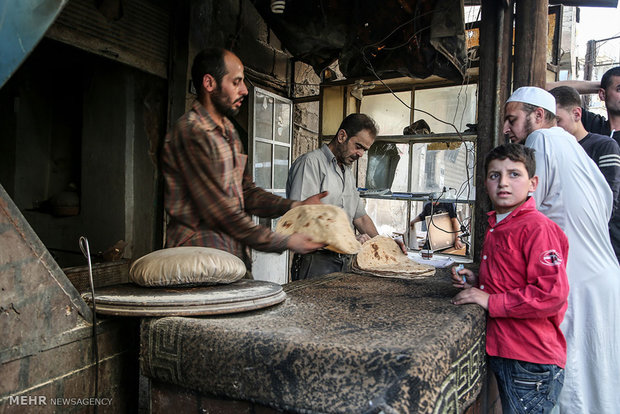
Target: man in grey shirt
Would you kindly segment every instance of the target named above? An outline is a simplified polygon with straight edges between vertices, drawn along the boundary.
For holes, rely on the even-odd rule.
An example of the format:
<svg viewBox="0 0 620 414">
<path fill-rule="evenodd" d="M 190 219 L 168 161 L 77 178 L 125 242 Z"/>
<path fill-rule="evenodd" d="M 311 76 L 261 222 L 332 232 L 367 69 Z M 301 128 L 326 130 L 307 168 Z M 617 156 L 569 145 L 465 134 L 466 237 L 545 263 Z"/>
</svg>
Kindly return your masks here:
<svg viewBox="0 0 620 414">
<path fill-rule="evenodd" d="M 322 199 L 323 203 L 335 205 L 342 208 L 352 220 L 352 224 L 359 232 L 358 240 L 362 243 L 378 234 L 374 223 L 367 213 L 357 191 L 355 178 L 351 166 L 358 159 L 372 146 L 377 134 L 376 123 L 366 114 L 351 114 L 343 120 L 336 134 L 328 144 L 301 156 L 293 163 L 289 172 L 286 189 L 287 198 L 295 200 L 305 200 L 308 194 L 313 195 L 327 190 L 328 195 Z M 310 254 L 294 256 L 292 270 L 292 280 L 308 279 L 334 272 L 343 272 L 348 270 L 351 256 L 337 253 L 327 250 L 319 250 Z"/>
</svg>

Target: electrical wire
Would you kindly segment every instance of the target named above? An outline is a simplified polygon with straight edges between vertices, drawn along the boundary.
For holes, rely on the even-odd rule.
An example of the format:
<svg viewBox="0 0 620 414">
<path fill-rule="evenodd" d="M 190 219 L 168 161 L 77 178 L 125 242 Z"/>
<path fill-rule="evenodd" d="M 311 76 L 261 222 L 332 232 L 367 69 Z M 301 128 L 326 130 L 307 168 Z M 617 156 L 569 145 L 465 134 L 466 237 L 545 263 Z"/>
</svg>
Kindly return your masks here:
<svg viewBox="0 0 620 414">
<path fill-rule="evenodd" d="M 92 313 L 93 317 L 92 326 L 92 350 L 95 361 L 95 381 L 94 398 L 97 399 L 98 395 L 99 369 L 99 356 L 98 347 L 97 328 L 96 305 L 92 267 L 91 257 L 88 240 L 86 237 L 82 236 L 79 239 L 79 246 L 82 253 L 87 259 L 89 274 L 89 279 L 91 291 L 93 309 Z M 94 412 L 97 413 L 97 404 L 94 405 Z"/>
<path fill-rule="evenodd" d="M 403 101 L 384 81 L 377 73 L 374 67 L 367 57 L 366 52 L 369 48 L 378 46 L 384 42 L 398 30 L 406 25 L 415 21 L 419 16 L 416 16 L 392 30 L 388 35 L 378 42 L 366 46 L 360 50 L 362 57 L 368 68 L 380 83 L 400 102 L 411 111 L 417 111 L 427 115 L 441 123 L 451 126 L 455 131 L 465 149 L 465 163 L 466 181 L 463 182 L 455 195 L 457 201 L 466 189 L 466 199 L 469 200 L 471 195 L 471 179 L 469 167 L 469 160 L 470 156 L 475 160 L 475 155 L 474 146 L 465 141 L 455 124 L 459 110 L 461 94 L 465 91 L 465 103 L 461 115 L 461 124 L 467 109 L 467 89 L 465 85 L 467 78 L 465 78 L 457 95 L 457 105 L 452 122 L 445 121 L 424 110 L 412 107 Z M 437 226 L 436 227 L 447 233 L 468 233 L 467 227 L 466 223 L 471 223 L 471 218 L 462 220 L 457 217 L 460 227 L 460 231 L 447 231 Z M 416 36 L 429 27 L 425 27 L 416 31 L 407 41 L 395 47 L 385 48 L 381 50 L 393 50 L 407 45 Z M 471 65 L 468 59 L 464 68 L 466 74 Z M 432 223 L 433 211 L 433 206 L 431 205 L 431 216 L 430 223 Z M 439 198 L 445 193 L 445 186 L 444 188 Z"/>
</svg>

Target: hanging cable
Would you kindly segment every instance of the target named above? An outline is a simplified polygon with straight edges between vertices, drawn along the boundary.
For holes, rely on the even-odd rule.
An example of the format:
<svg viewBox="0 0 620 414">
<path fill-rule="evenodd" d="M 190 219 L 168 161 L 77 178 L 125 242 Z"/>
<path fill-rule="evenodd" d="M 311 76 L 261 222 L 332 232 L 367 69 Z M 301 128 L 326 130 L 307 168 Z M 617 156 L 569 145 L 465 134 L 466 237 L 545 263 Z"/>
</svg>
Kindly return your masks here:
<svg viewBox="0 0 620 414">
<path fill-rule="evenodd" d="M 93 317 L 92 324 L 92 351 L 95 362 L 95 373 L 94 396 L 96 401 L 98 397 L 99 365 L 99 354 L 98 349 L 97 328 L 96 305 L 92 267 L 91 256 L 87 237 L 81 236 L 79 240 L 79 246 L 83 254 L 87 258 L 90 285 L 92 298 L 92 313 Z M 94 406 L 94 412 L 97 413 L 97 403 Z"/>
</svg>

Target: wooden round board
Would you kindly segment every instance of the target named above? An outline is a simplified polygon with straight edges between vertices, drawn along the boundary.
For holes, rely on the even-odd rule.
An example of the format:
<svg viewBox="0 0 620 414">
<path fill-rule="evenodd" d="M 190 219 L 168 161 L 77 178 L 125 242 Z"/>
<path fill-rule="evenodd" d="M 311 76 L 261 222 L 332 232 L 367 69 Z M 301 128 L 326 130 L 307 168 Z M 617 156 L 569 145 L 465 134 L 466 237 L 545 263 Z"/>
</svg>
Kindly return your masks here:
<svg viewBox="0 0 620 414">
<path fill-rule="evenodd" d="M 249 311 L 268 307 L 282 302 L 287 296 L 280 285 L 272 282 L 243 279 L 230 284 L 194 287 L 143 287 L 133 284 L 122 284 L 96 289 L 95 296 L 97 313 L 120 316 L 172 316 L 215 315 Z M 89 291 L 81 295 L 92 308 L 92 296 Z"/>
</svg>

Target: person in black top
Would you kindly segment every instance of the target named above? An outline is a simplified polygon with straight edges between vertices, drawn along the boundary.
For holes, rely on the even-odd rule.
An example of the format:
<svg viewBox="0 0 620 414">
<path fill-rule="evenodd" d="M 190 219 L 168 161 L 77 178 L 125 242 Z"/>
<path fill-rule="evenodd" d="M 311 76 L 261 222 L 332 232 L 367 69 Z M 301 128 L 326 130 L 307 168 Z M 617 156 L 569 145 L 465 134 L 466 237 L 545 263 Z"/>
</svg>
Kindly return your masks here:
<svg viewBox="0 0 620 414">
<path fill-rule="evenodd" d="M 560 86 L 549 91 L 556 98 L 556 108 L 557 124 L 575 137 L 586 152 L 595 162 L 603 174 L 613 192 L 614 202 L 611 219 L 609 223 L 610 238 L 617 257 L 620 263 L 620 147 L 616 141 L 608 136 L 587 132 L 581 120 L 582 111 L 580 95 L 576 89 L 566 86 Z"/>
<path fill-rule="evenodd" d="M 546 86 L 548 90 L 560 86 L 569 86 L 574 88 L 581 94 L 591 94 L 598 93 L 600 99 L 605 102 L 608 118 L 602 116 L 586 110 L 582 108 L 581 121 L 586 131 L 613 137 L 620 146 L 620 66 L 609 69 L 605 73 L 600 82 L 596 81 L 580 81 L 576 80 L 555 82 L 548 82 Z"/>
<path fill-rule="evenodd" d="M 456 237 L 455 238 L 454 247 L 457 251 L 463 247 L 463 243 L 459 237 L 460 229 L 460 225 L 457 217 L 455 203 L 449 203 L 433 201 L 425 204 L 422 212 L 411 221 L 410 226 L 412 228 L 414 227 L 415 223 L 420 222 L 424 223 L 427 216 L 435 215 L 447 212 L 452 224 L 453 230 L 452 230 Z"/>
</svg>

